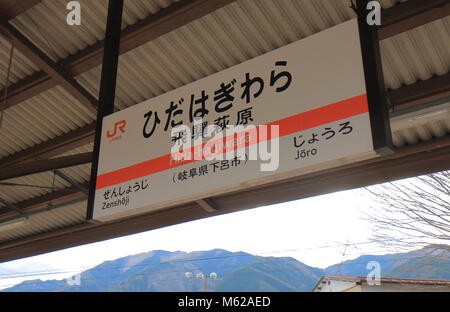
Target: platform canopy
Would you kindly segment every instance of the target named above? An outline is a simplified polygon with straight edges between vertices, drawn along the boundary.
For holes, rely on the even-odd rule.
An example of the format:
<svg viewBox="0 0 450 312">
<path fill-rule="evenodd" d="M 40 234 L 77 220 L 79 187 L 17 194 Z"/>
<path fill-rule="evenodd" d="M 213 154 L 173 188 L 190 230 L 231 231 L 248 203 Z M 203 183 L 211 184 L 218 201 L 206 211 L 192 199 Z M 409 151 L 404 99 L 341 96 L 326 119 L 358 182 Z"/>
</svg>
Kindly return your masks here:
<svg viewBox="0 0 450 312">
<path fill-rule="evenodd" d="M 168 226 L 197 219 L 420 175 L 450 169 L 450 4 L 448 0 L 382 0 L 382 24 L 378 29 L 394 147 L 393 154 L 320 171 L 240 191 L 235 191 L 140 215 L 96 224 L 87 221 L 87 203 L 103 53 L 108 1 L 79 0 L 82 10 L 81 26 L 68 26 L 66 0 L 0 0 L 0 110 L 3 114 L 0 130 L 0 262 L 12 260 Z M 356 14 L 348 0 L 126 0 L 124 8 L 115 110 L 120 111 L 289 44 L 355 18 Z"/>
</svg>

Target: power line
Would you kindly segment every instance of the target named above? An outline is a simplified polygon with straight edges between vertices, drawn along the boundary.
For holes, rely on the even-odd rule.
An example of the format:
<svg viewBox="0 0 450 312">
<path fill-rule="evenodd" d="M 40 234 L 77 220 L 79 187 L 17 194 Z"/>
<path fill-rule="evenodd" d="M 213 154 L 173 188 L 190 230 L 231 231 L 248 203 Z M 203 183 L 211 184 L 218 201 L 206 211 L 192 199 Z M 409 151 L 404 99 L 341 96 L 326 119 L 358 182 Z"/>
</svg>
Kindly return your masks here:
<svg viewBox="0 0 450 312">
<path fill-rule="evenodd" d="M 152 263 L 131 265 L 125 265 L 109 267 L 104 269 L 121 269 L 144 266 L 151 266 L 159 265 L 176 263 L 189 262 L 195 262 L 213 260 L 230 258 L 241 257 L 255 257 L 255 255 L 250 254 L 246 253 L 238 254 L 233 253 L 228 255 L 219 256 L 203 258 L 193 258 L 177 259 L 168 261 L 164 261 L 156 263 Z M 81 267 L 81 268 L 68 271 L 39 271 L 29 272 L 25 274 L 19 275 L 5 275 L 0 278 L 0 280 L 3 279 L 38 276 L 43 276 L 61 274 L 65 274 L 74 272 L 86 269 L 86 270 L 96 268 L 94 267 Z M 294 252 L 302 251 L 323 249 L 340 247 L 340 243 L 336 245 L 328 245 L 316 247 L 305 248 L 273 251 L 258 253 L 260 255 L 279 253 Z M 354 246 L 370 244 L 376 243 L 372 241 L 365 241 L 367 242 L 347 243 L 346 242 L 346 246 Z M 347 256 L 353 255 L 357 255 L 362 256 L 362 254 L 358 253 L 356 254 L 347 254 Z"/>
<path fill-rule="evenodd" d="M 231 258 L 238 257 L 252 257 L 256 255 L 245 253 L 241 254 L 237 254 L 233 253 L 234 254 L 213 257 L 201 258 L 189 258 L 172 260 L 168 261 L 164 261 L 157 263 L 151 264 L 154 265 L 166 264 L 182 262 L 202 261 Z M 340 247 L 337 245 L 326 245 L 324 246 L 295 249 L 282 250 L 263 252 L 258 254 L 262 255 L 271 254 L 293 252 L 313 250 L 332 248 Z M 82 267 L 76 270 L 66 271 L 40 271 L 28 272 L 31 273 L 29 276 L 48 275 L 69 273 L 80 270 L 94 268 L 92 267 Z M 118 266 L 107 268 L 110 269 L 117 269 L 135 267 L 143 266 L 147 266 L 150 264 L 135 264 L 137 265 L 122 266 Z M 359 245 L 370 244 L 374 242 L 356 242 L 348 245 Z M 29 275 L 24 275 L 22 276 L 16 276 L 19 277 L 25 277 Z M 131 255 L 127 257 L 132 257 Z M 2 276 L 0 279 L 4 278 Z"/>
<path fill-rule="evenodd" d="M 299 269 L 283 269 L 281 270 L 273 270 L 254 272 L 241 272 L 243 271 L 232 273 L 224 274 L 225 277 L 238 276 L 246 274 L 265 274 L 269 273 L 282 272 L 296 271 Z M 133 274 L 132 277 L 143 276 L 147 276 L 153 274 L 163 274 L 181 272 L 179 273 L 184 273 L 186 269 L 179 269 L 175 270 L 168 270 L 156 272 L 150 272 Z M 263 264 L 274 263 L 278 264 L 286 262 L 295 261 L 295 259 L 289 259 L 282 261 L 265 261 L 250 263 L 245 266 L 254 266 Z M 117 278 L 123 275 L 110 275 L 112 276 L 94 277 L 81 279 L 85 281 L 88 280 L 103 280 Z M 381 260 L 377 262 L 387 262 L 396 261 L 400 259 L 405 260 L 423 259 L 423 257 L 413 257 L 409 258 L 405 257 L 399 257 L 395 259 L 385 260 Z M 147 282 L 155 282 L 168 281 L 185 280 L 185 278 L 166 278 L 162 279 L 147 280 Z M 198 270 L 215 269 L 227 267 L 240 266 L 236 264 L 235 265 L 217 266 L 206 267 L 195 269 Z M 367 262 L 358 262 L 356 263 L 348 263 L 343 265 L 367 264 Z M 34 283 L 30 283 L 31 285 L 41 283 L 41 281 L 35 281 Z M 438 264 L 450 264 L 450 260 L 449 262 L 437 263 Z M 10 285 L 5 285 L 6 288 Z M 450 258 L 444 258 L 448 260 Z"/>
<path fill-rule="evenodd" d="M 245 265 L 248 266 L 254 266 L 264 264 L 277 264 L 289 262 L 293 262 L 297 263 L 297 259 L 288 259 L 273 261 L 256 261 Z M 186 268 L 181 269 L 166 270 L 154 272 L 140 273 L 133 274 L 132 277 L 141 276 L 145 276 L 153 274 L 166 274 L 179 272 L 184 273 Z M 419 257 L 408 257 L 400 256 L 391 259 L 379 260 L 377 261 L 381 263 L 392 262 L 400 260 L 412 260 L 423 259 L 423 256 Z M 242 264 L 234 264 L 232 265 L 215 266 L 205 267 L 200 267 L 192 271 L 216 270 L 228 267 L 240 266 Z M 82 280 L 100 280 L 111 279 L 124 276 L 122 275 L 111 275 L 108 276 L 85 278 Z M 364 262 L 360 262 L 344 263 L 340 265 L 350 265 L 366 264 L 369 262 L 365 261 Z M 437 257 L 433 257 L 432 259 L 442 259 L 449 260 L 448 257 L 441 258 Z M 435 264 L 450 264 L 450 260 L 446 262 L 438 263 L 432 263 Z M 286 269 L 286 271 L 295 271 L 299 269 Z M 41 281 L 37 281 L 31 284 L 41 283 Z M 171 262 L 167 262 L 165 263 L 157 263 L 160 264 L 173 263 Z M 5 288 L 11 285 L 4 285 Z M 12 287 L 17 284 L 11 284 Z M 118 269 L 123 267 L 119 266 Z M 191 260 L 195 262 L 195 259 Z M 164 280 L 170 280 L 169 278 Z"/>
</svg>

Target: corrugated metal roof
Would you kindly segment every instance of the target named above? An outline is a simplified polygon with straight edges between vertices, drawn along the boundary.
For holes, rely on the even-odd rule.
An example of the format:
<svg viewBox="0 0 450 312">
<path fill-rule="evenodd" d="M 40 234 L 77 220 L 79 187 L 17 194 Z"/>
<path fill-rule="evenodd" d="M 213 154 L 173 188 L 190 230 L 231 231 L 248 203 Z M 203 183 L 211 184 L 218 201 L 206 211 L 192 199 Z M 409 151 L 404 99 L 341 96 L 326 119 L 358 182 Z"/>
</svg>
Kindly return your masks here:
<svg viewBox="0 0 450 312">
<path fill-rule="evenodd" d="M 241 0 L 129 52 L 120 57 L 116 109 L 123 109 L 245 61 L 353 18 L 355 14 L 346 0 Z M 17 152 L 93 122 L 96 117 L 64 91 L 60 86 L 6 110 L 3 126 L 0 130 L 0 158 Z M 446 18 L 382 41 L 381 46 L 387 88 L 394 89 L 450 72 L 450 18 Z M 45 0 L 40 4 L 14 20 L 14 25 L 35 40 L 36 44 L 56 60 L 72 55 L 103 38 L 106 15 L 106 0 L 96 1 L 81 0 L 84 19 L 81 27 L 70 27 L 65 24 L 65 0 Z M 417 119 L 417 113 L 396 117 L 392 121 L 395 146 L 401 146 L 429 140 L 434 137 L 442 137 L 450 133 L 450 115 L 442 113 L 445 105 L 421 112 L 430 115 Z M 86 208 L 86 202 L 32 217 L 28 225 L 6 233 L 0 233 L 0 242 L 11 240 L 83 222 Z M 123 26 L 129 25 L 175 2 L 167 0 L 127 0 Z M 50 190 L 0 186 L 0 197 L 14 203 L 45 194 Z M 92 94 L 98 94 L 100 71 L 100 65 L 76 78 Z M 18 55 L 14 62 L 12 81 L 17 81 L 38 70 L 22 56 Z M 10 180 L 16 183 L 52 186 L 53 173 L 44 173 Z M 82 184 L 89 180 L 90 164 L 61 170 L 67 175 Z M 63 155 L 69 155 L 91 151 L 92 143 Z M 9 48 L 8 44 L 0 38 L 0 56 L 7 55 Z M 396 4 L 396 0 L 382 0 L 382 7 L 388 8 Z M 59 188 L 70 187 L 67 182 L 57 179 L 55 186 Z M 5 58 L 0 57 L 0 72 L 5 73 Z M 432 113 L 441 108 L 441 114 Z"/>
<path fill-rule="evenodd" d="M 86 215 L 86 202 L 80 202 L 80 203 L 53 210 L 30 216 L 27 222 L 7 231 L 0 231 L 0 243 L 19 239 L 47 232 L 82 223 L 85 219 Z"/>
<path fill-rule="evenodd" d="M 405 145 L 411 145 L 416 144 L 422 141 L 428 141 L 434 138 L 440 138 L 444 137 L 450 133 L 450 102 L 444 104 L 431 107 L 391 118 L 391 128 L 393 135 L 393 142 L 396 147 L 401 147 Z"/>
<path fill-rule="evenodd" d="M 40 186 L 44 188 L 33 187 L 3 186 L 3 184 L 0 188 L 0 197 L 5 200 L 11 203 L 16 203 L 46 194 L 51 192 L 51 189 L 45 189 L 44 187 L 52 188 L 54 186 L 55 191 L 56 190 L 68 187 L 71 185 L 60 179 L 56 179 L 54 185 L 53 184 L 53 172 L 46 172 L 44 173 L 36 174 L 24 177 L 6 180 L 5 182 L 9 183 L 22 184 L 36 186 Z"/>
<path fill-rule="evenodd" d="M 237 2 L 129 52 L 121 57 L 119 69 L 117 97 L 117 108 L 122 109 L 136 104 L 255 57 L 355 17 L 355 13 L 348 6 L 347 1 L 280 1 L 266 0 L 248 1 Z M 387 89 L 397 89 L 404 85 L 408 85 L 439 75 L 448 73 L 450 69 L 450 17 L 429 24 L 381 42 L 382 58 L 384 66 Z M 98 83 L 100 75 L 100 68 L 96 68 L 78 77 L 79 82 L 94 94 L 98 93 Z M 384 7 L 389 7 L 394 1 L 383 1 Z"/>
<path fill-rule="evenodd" d="M 0 129 L 0 158 L 15 153 L 63 134 L 93 122 L 96 118 L 95 114 L 84 107 L 62 88 L 58 86 L 26 101 L 5 110 L 2 127 Z"/>
<path fill-rule="evenodd" d="M 30 75 L 36 71 L 38 71 L 38 68 L 24 56 L 21 52 L 14 48 L 13 56 L 13 60 L 11 66 L 11 71 L 8 82 L 8 86 Z M 9 64 L 11 48 L 11 44 L 7 41 L 1 36 L 0 37 L 0 89 L 3 89 L 6 85 L 7 73 Z"/>
<path fill-rule="evenodd" d="M 450 70 L 450 17 L 436 21 L 417 28 L 389 39 L 381 41 L 381 49 L 384 72 L 386 79 L 386 84 L 389 89 L 397 89 L 404 85 L 410 85 L 422 80 L 426 80 L 431 78 L 436 75 L 442 75 L 447 74 Z"/>
<path fill-rule="evenodd" d="M 57 61 L 84 49 L 89 46 L 104 38 L 107 14 L 107 0 L 79 0 L 81 8 L 81 26 L 71 26 L 66 23 L 68 11 L 66 7 L 68 2 L 65 0 L 43 0 L 42 2 L 14 19 L 12 23 L 15 27 L 30 39 L 30 40 L 55 61 Z M 128 0 L 124 2 L 123 27 L 128 26 L 149 15 L 155 13 L 177 1 L 169 0 Z"/>
<path fill-rule="evenodd" d="M 103 39 L 105 33 L 107 10 L 107 0 L 80 0 L 82 11 L 82 22 L 80 26 L 69 26 L 66 22 L 66 17 L 69 12 L 66 8 L 67 0 L 45 0 L 11 21 L 14 26 L 50 57 L 55 61 L 68 57 Z M 124 7 L 123 22 L 123 27 L 131 25 L 151 14 L 154 14 L 180 0 L 127 0 Z M 12 70 L 10 77 L 10 83 L 14 83 L 40 70 L 15 48 Z M 6 75 L 10 52 L 10 44 L 0 35 L 0 72 Z M 0 76 L 0 88 L 4 89 L 6 77 Z"/>
</svg>

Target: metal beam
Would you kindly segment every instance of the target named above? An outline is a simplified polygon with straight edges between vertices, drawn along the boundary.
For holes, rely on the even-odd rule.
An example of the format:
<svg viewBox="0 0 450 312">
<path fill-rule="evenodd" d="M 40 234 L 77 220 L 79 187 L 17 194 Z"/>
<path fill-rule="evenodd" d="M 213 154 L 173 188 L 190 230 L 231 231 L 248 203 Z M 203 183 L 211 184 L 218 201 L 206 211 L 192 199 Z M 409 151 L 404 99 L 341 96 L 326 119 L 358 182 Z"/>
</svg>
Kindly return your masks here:
<svg viewBox="0 0 450 312">
<path fill-rule="evenodd" d="M 42 51 L 36 46 L 25 36 L 8 22 L 5 18 L 0 18 L 0 33 L 4 35 L 6 39 L 10 41 L 17 49 L 33 63 L 44 71 L 78 101 L 90 110 L 95 112 L 98 105 L 96 99 L 87 91 L 70 75 L 66 72 L 64 68 L 52 60 Z"/>
<path fill-rule="evenodd" d="M 25 0 L 27 1 L 21 0 L 0 0 L 0 12 L 2 12 L 5 17 L 10 20 L 21 14 L 25 12 L 34 6 L 40 3 L 43 0 Z"/>
<path fill-rule="evenodd" d="M 41 159 L 48 159 L 85 145 L 94 141 L 95 123 L 85 126 L 49 140 L 24 150 L 0 159 L 0 169 L 3 168 L 13 166 L 25 162 Z"/>
<path fill-rule="evenodd" d="M 83 193 L 87 195 L 88 195 L 88 188 L 85 187 L 65 174 L 59 170 L 54 170 L 54 172 L 56 175 L 70 184 L 75 188 L 79 190 Z"/>
<path fill-rule="evenodd" d="M 0 199 L 0 203 L 4 204 L 5 206 L 13 211 L 15 211 L 18 215 L 22 217 L 27 216 L 27 214 L 20 209 L 20 208 L 13 204 L 1 198 Z"/>
<path fill-rule="evenodd" d="M 56 191 L 34 198 L 17 203 L 14 205 L 23 211 L 28 214 L 32 213 L 36 213 L 43 212 L 47 210 L 52 206 L 61 205 L 75 201 L 82 200 L 87 200 L 87 196 L 81 191 L 77 189 L 71 188 Z M 0 210 L 0 223 L 13 218 L 17 215 L 9 210 Z M 81 184 L 85 188 L 90 186 L 87 184 Z"/>
<path fill-rule="evenodd" d="M 79 204 L 85 201 L 85 199 L 78 199 L 72 201 L 61 203 L 63 204 L 49 206 L 45 211 L 46 212 L 54 211 L 57 210 L 68 207 L 69 206 Z M 14 217 L 7 219 L 2 220 L 0 224 L 11 223 L 15 222 L 16 221 L 21 218 L 25 218 L 30 219 L 30 217 L 32 217 L 36 215 L 42 214 L 43 211 L 37 211 L 26 214 L 20 216 L 22 217 Z"/>
<path fill-rule="evenodd" d="M 396 5 L 389 9 L 382 11 L 382 25 L 379 30 L 379 36 L 380 40 L 383 40 L 418 27 L 446 17 L 450 15 L 450 2 L 447 0 L 411 0 Z"/>
<path fill-rule="evenodd" d="M 45 72 L 41 71 L 33 74 L 21 80 L 16 83 L 11 85 L 8 89 L 8 100 L 6 108 L 9 108 L 19 104 L 32 98 L 58 85 L 54 80 L 52 80 Z M 0 93 L 1 98 L 4 98 L 5 88 Z"/>
<path fill-rule="evenodd" d="M 374 159 L 310 174 L 300 177 L 232 194 L 217 196 L 213 198 L 215 203 L 223 209 L 211 213 L 206 211 L 197 204 L 191 203 L 180 206 L 116 221 L 100 224 L 82 224 L 11 242 L 0 244 L 0 262 L 8 261 L 104 240 L 137 233 L 189 221 L 267 205 L 339 191 L 361 187 L 393 180 L 406 178 L 433 172 L 449 169 L 450 159 L 450 137 L 398 149 L 394 155 Z M 23 211 L 29 211 L 24 206 Z"/>
<path fill-rule="evenodd" d="M 158 13 L 151 15 L 137 23 L 126 28 L 122 32 L 120 54 L 123 54 L 159 37 L 186 25 L 216 10 L 236 1 L 237 0 L 183 0 L 173 4 L 167 8 L 161 9 Z M 37 72 L 30 77 L 24 79 L 9 87 L 7 107 L 11 107 L 40 94 L 41 93 L 57 86 L 59 82 L 48 75 L 44 72 Z M 102 64 L 103 49 L 104 41 L 100 41 L 95 44 L 57 63 L 72 77 L 82 74 Z M 4 94 L 5 90 L 1 90 L 0 95 Z"/>
<path fill-rule="evenodd" d="M 392 103 L 394 103 L 394 111 L 399 111 L 417 107 L 422 105 L 447 99 L 450 101 L 450 72 L 442 76 L 436 76 L 428 80 L 422 81 L 412 85 L 402 87 L 396 90 L 392 90 L 388 92 L 388 96 Z"/>
<path fill-rule="evenodd" d="M 0 181 L 35 174 L 63 168 L 71 167 L 88 163 L 92 162 L 92 152 L 63 157 L 46 160 L 40 160 L 29 162 L 23 163 L 19 165 L 15 166 L 7 167 L 0 169 Z"/>
</svg>

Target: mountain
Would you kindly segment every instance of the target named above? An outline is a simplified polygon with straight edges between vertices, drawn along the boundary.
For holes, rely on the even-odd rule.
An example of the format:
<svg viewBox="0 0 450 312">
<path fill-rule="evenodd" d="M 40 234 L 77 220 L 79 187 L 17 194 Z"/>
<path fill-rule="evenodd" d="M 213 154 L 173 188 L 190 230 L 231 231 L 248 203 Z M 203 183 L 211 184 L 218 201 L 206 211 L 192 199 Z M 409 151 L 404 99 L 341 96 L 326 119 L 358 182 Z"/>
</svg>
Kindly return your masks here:
<svg viewBox="0 0 450 312">
<path fill-rule="evenodd" d="M 214 272 L 218 274 L 219 279 L 209 281 L 209 289 L 216 291 L 307 291 L 312 288 L 322 273 L 320 269 L 309 267 L 292 258 L 278 258 L 254 256 L 243 252 L 230 252 L 218 249 L 209 251 L 188 253 L 180 252 L 154 251 L 102 263 L 98 266 L 81 273 L 81 286 L 69 286 L 67 281 L 41 281 L 37 280 L 24 282 L 11 288 L 2 291 L 7 292 L 44 292 L 65 291 L 70 292 L 83 291 L 87 292 L 110 291 L 163 292 L 170 291 L 189 292 L 204 291 L 204 281 L 195 278 L 189 279 L 185 278 L 185 272 L 192 272 L 194 277 L 201 272 L 208 274 Z"/>
<path fill-rule="evenodd" d="M 361 257 L 322 269 L 307 266 L 293 258 L 283 257 L 266 257 L 256 256 L 243 252 L 230 252 L 219 249 L 192 253 L 180 252 L 154 251 L 105 262 L 81 274 L 79 286 L 69 286 L 66 280 L 58 281 L 27 281 L 8 289 L 2 291 L 7 292 L 105 292 L 114 291 L 155 292 L 195 292 L 204 290 L 204 282 L 194 277 L 199 273 L 217 273 L 218 280 L 209 280 L 209 289 L 218 292 L 273 292 L 286 291 L 290 292 L 305 291 L 310 291 L 322 275 L 337 275 L 364 276 L 368 275 L 367 263 L 371 261 L 379 261 L 383 277 L 426 278 L 450 279 L 450 256 L 448 247 L 431 246 L 427 248 L 411 252 L 377 256 L 366 255 Z M 194 278 L 188 280 L 185 276 L 185 272 L 192 272 Z"/>
<path fill-rule="evenodd" d="M 405 278 L 416 278 L 445 279 L 450 280 L 450 250 L 449 246 L 438 245 L 436 246 L 431 246 L 418 250 L 405 253 L 401 253 L 384 255 L 367 255 L 361 256 L 353 260 L 346 261 L 341 264 L 337 264 L 329 267 L 324 270 L 324 275 L 365 276 L 368 274 L 367 264 L 372 261 L 376 261 L 380 264 L 382 277 Z"/>
</svg>

